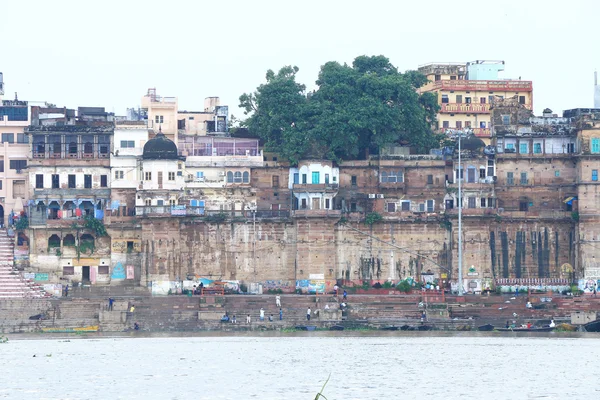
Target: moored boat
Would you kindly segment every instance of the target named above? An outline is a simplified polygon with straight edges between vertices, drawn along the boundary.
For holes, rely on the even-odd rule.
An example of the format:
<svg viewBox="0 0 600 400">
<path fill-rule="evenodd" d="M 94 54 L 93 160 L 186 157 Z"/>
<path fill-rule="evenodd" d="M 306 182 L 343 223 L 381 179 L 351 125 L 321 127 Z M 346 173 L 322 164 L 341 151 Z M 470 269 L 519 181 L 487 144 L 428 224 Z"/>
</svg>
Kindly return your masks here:
<svg viewBox="0 0 600 400">
<path fill-rule="evenodd" d="M 517 327 L 515 328 L 497 328 L 498 331 L 507 332 L 511 332 L 509 331 L 516 332 L 549 332 L 554 330 L 556 328 L 552 327 L 535 327 L 529 328 Z"/>
<path fill-rule="evenodd" d="M 600 332 L 600 320 L 596 320 L 583 325 L 583 327 L 586 332 Z"/>
<path fill-rule="evenodd" d="M 494 330 L 494 326 L 490 324 L 486 324 L 478 327 L 478 331 L 492 331 Z"/>
</svg>

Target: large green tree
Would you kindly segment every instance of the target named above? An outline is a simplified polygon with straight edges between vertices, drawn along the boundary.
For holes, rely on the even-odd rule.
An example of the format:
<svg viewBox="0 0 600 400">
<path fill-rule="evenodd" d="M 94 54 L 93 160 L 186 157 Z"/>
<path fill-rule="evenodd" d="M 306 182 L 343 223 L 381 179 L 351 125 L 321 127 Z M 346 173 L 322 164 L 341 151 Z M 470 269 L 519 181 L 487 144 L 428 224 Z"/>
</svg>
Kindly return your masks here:
<svg viewBox="0 0 600 400">
<path fill-rule="evenodd" d="M 296 82 L 297 67 L 284 67 L 276 74 L 269 69 L 266 76 L 267 82 L 259 86 L 254 93 L 244 94 L 240 97 L 240 105 L 248 117 L 244 122 L 250 131 L 260 136 L 265 142 L 268 149 L 279 153 L 294 163 L 303 157 L 321 157 L 339 161 L 364 156 L 366 150 L 377 151 L 382 147 L 395 143 L 402 143 L 417 147 L 419 151 L 425 151 L 439 143 L 439 139 L 432 133 L 431 128 L 438 108 L 435 96 L 428 93 L 419 95 L 416 89 L 426 83 L 426 78 L 420 73 L 412 71 L 402 74 L 383 56 L 360 56 L 355 59 L 352 66 L 331 61 L 322 66 L 317 81 L 317 91 L 306 93 L 305 86 Z"/>
</svg>

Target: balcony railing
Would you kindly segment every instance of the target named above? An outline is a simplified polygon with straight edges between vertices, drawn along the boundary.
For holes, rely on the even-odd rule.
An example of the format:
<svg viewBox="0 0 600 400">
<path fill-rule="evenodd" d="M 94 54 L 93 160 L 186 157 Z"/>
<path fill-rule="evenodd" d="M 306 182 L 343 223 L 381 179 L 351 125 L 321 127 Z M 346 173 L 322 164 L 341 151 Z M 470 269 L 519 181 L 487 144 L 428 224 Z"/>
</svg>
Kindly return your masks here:
<svg viewBox="0 0 600 400">
<path fill-rule="evenodd" d="M 136 216 L 156 217 L 179 217 L 192 216 L 213 217 L 218 215 L 222 215 L 226 218 L 242 218 L 251 219 L 256 218 L 260 219 L 271 218 L 289 218 L 290 214 L 289 210 L 207 210 L 203 207 L 180 205 L 175 206 L 136 206 L 135 213 Z"/>
<path fill-rule="evenodd" d="M 300 184 L 294 183 L 293 188 L 294 190 L 311 192 L 336 191 L 340 188 L 338 184 Z"/>
<path fill-rule="evenodd" d="M 479 137 L 491 137 L 491 132 L 489 128 L 481 128 L 461 127 L 451 128 L 449 127 L 445 127 L 441 129 L 442 134 L 443 133 L 450 134 L 457 130 L 470 130 L 473 134 L 474 136 Z"/>
<path fill-rule="evenodd" d="M 304 217 L 308 218 L 315 217 L 328 217 L 337 218 L 341 217 L 342 210 L 317 209 L 312 210 L 310 209 L 302 209 L 298 210 L 293 210 L 291 214 L 295 217 Z"/>
<path fill-rule="evenodd" d="M 508 80 L 489 81 L 475 80 L 440 80 L 432 83 L 432 89 L 451 90 L 482 91 L 516 92 L 521 91 L 532 91 L 532 81 Z"/>
<path fill-rule="evenodd" d="M 489 114 L 490 110 L 490 105 L 486 103 L 442 103 L 441 106 L 440 112 L 445 113 L 471 113 L 475 114 L 482 113 Z"/>
</svg>

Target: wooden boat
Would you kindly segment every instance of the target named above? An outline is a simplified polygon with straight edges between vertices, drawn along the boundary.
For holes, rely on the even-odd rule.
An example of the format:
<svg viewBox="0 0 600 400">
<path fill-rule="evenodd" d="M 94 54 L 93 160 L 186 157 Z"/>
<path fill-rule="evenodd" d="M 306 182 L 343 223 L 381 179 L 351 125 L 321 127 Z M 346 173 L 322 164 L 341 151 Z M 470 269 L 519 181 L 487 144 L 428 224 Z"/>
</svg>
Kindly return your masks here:
<svg viewBox="0 0 600 400">
<path fill-rule="evenodd" d="M 496 330 L 504 332 L 511 332 L 509 331 L 516 332 L 549 332 L 555 329 L 554 327 L 537 327 L 527 328 L 519 327 L 517 328 L 499 328 Z"/>
<path fill-rule="evenodd" d="M 433 329 L 433 327 L 428 325 L 421 325 L 417 327 L 417 330 L 422 331 L 429 331 Z"/>
<path fill-rule="evenodd" d="M 596 320 L 583 325 L 583 326 L 586 332 L 600 332 L 600 320 Z"/>
<path fill-rule="evenodd" d="M 344 330 L 344 326 L 338 325 L 334 325 L 329 328 L 330 331 L 340 331 Z"/>
<path fill-rule="evenodd" d="M 399 330 L 399 327 L 395 326 L 387 326 L 389 327 L 384 327 L 380 328 L 381 330 L 390 331 L 395 331 Z"/>
<path fill-rule="evenodd" d="M 314 331 L 316 330 L 316 326 L 296 326 L 295 328 L 296 330 L 309 331 Z"/>
<path fill-rule="evenodd" d="M 492 331 L 494 330 L 494 326 L 490 324 L 486 324 L 478 327 L 478 331 Z"/>
<path fill-rule="evenodd" d="M 99 326 L 95 325 L 94 326 L 78 327 L 72 328 L 50 327 L 46 328 L 42 328 L 42 332 L 47 333 L 79 333 L 92 332 L 96 332 L 98 331 L 98 327 Z"/>
<path fill-rule="evenodd" d="M 400 327 L 400 330 L 405 331 L 414 330 L 415 328 L 408 325 L 402 325 L 404 326 Z"/>
</svg>

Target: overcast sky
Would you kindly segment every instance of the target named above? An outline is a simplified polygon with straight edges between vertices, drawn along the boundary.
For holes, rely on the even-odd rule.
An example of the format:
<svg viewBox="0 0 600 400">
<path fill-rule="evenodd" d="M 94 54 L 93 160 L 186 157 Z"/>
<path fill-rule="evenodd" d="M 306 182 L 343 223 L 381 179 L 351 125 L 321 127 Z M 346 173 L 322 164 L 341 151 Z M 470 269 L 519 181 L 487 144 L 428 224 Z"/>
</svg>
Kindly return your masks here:
<svg viewBox="0 0 600 400">
<path fill-rule="evenodd" d="M 506 61 L 505 78 L 520 78 L 533 81 L 535 113 L 548 106 L 555 112 L 570 108 L 593 106 L 593 71 L 600 66 L 597 29 L 600 1 L 521 0 L 517 1 L 374 1 L 336 0 L 202 1 L 108 0 L 92 1 L 70 0 L 1 1 L 0 8 L 0 72 L 4 73 L 6 98 L 11 98 L 16 90 L 22 100 L 48 101 L 61 106 L 102 106 L 123 116 L 127 107 L 136 107 L 149 87 L 156 87 L 159 95 L 179 97 L 179 110 L 202 110 L 204 97 L 217 96 L 238 118 L 243 116 L 237 107 L 240 94 L 253 90 L 264 81 L 265 71 L 295 64 L 300 68 L 299 80 L 310 88 L 314 83 L 320 66 L 328 61 L 350 62 L 358 55 L 385 55 L 402 71 L 430 62 L 455 62 L 481 59 Z"/>
</svg>

